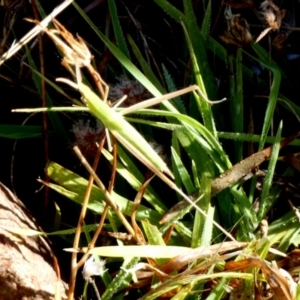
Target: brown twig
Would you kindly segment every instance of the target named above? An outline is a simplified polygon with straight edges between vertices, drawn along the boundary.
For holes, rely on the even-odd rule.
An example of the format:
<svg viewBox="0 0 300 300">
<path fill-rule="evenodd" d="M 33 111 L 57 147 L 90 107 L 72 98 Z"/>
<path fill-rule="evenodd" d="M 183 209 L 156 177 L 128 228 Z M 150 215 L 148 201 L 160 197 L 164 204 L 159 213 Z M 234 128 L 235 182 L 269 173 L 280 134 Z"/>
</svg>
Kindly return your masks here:
<svg viewBox="0 0 300 300">
<path fill-rule="evenodd" d="M 104 185 L 100 179 L 86 160 L 82 155 L 78 147 L 75 146 L 73 149 L 78 156 L 81 162 L 87 170 L 94 178 L 95 181 L 98 186 L 102 191 L 107 201 L 117 215 L 124 226 L 128 231 L 130 234 L 134 235 L 134 231 L 132 227 L 127 220 L 111 195 L 106 189 Z"/>
<path fill-rule="evenodd" d="M 83 200 L 81 212 L 78 220 L 78 224 L 76 230 L 73 243 L 73 247 L 76 248 L 78 247 L 83 224 L 85 217 L 87 209 L 87 207 L 93 183 L 93 179 L 91 174 L 91 176 L 87 186 L 85 195 Z M 69 300 L 73 300 L 74 294 L 75 284 L 76 280 L 76 276 L 78 268 L 77 259 L 77 255 L 76 253 L 72 253 L 71 264 L 71 274 L 69 282 L 68 298 Z M 75 151 L 78 156 L 82 155 L 78 147 L 77 146 L 76 151 Z"/>
<path fill-rule="evenodd" d="M 132 226 L 135 232 L 135 234 L 134 236 L 138 244 L 146 244 L 146 241 L 141 230 L 138 225 L 136 221 L 136 213 L 142 199 L 143 195 L 146 190 L 147 187 L 153 178 L 154 178 L 155 174 L 154 174 L 150 171 L 148 171 L 145 178 L 144 182 L 140 188 L 137 194 L 133 203 L 132 213 L 131 216 L 131 220 Z"/>
<path fill-rule="evenodd" d="M 216 195 L 227 188 L 235 184 L 243 178 L 250 173 L 262 163 L 266 160 L 270 158 L 272 151 L 273 146 L 270 146 L 246 158 L 240 162 L 236 164 L 216 178 L 212 181 L 211 186 L 211 197 Z M 162 224 L 169 222 L 173 219 L 174 215 L 178 215 L 183 208 L 190 204 L 189 202 L 181 201 L 173 207 L 165 214 L 160 222 Z M 280 142 L 280 149 L 287 145 L 299 136 L 300 136 L 300 132 L 297 133 L 285 139 Z M 191 195 L 194 199 L 198 196 L 199 192 L 199 191 Z M 172 217 L 167 216 L 172 212 Z"/>
<path fill-rule="evenodd" d="M 89 249 L 93 248 L 103 228 L 104 222 L 108 213 L 109 205 L 107 202 L 102 213 L 100 221 L 96 231 L 91 241 L 88 246 Z M 109 193 L 112 193 L 114 185 L 115 180 L 116 166 L 117 158 L 116 160 L 117 154 L 116 142 L 114 138 L 113 149 L 114 160 L 113 165 L 111 178 L 108 190 Z M 103 148 L 105 139 L 104 140 L 104 137 L 99 146 L 97 156 L 100 156 L 101 152 Z M 84 263 L 86 259 L 87 255 L 82 256 L 84 257 L 78 262 L 78 268 L 80 268 Z M 93 167 L 94 171 L 96 168 Z"/>
<path fill-rule="evenodd" d="M 80 160 L 90 174 L 92 176 L 96 183 L 103 192 L 106 198 L 107 202 L 113 209 L 118 216 L 121 221 L 130 234 L 134 235 L 134 231 L 117 205 L 111 195 L 106 189 L 104 185 L 99 178 L 93 169 L 86 160 L 77 146 L 76 145 L 73 149 Z M 77 256 L 72 252 L 71 270 L 71 274 L 69 283 L 68 300 L 73 300 L 77 271 L 79 266 L 80 266 L 84 263 L 84 259 L 88 256 L 88 250 L 85 254 L 85 258 L 80 261 L 80 265 L 77 262 Z M 78 224 L 75 235 L 73 244 L 73 248 L 76 249 L 78 248 L 79 240 L 82 226 L 86 212 L 89 196 L 88 192 L 90 192 L 91 186 L 93 181 L 89 181 L 86 194 L 82 206 L 81 213 L 79 219 Z"/>
<path fill-rule="evenodd" d="M 90 195 L 92 187 L 94 181 L 94 177 L 91 175 L 88 183 L 85 195 L 83 202 L 82 208 L 78 223 L 76 230 L 75 237 L 73 243 L 73 247 L 77 248 L 79 244 L 79 240 L 85 215 L 86 209 Z M 69 299 L 73 299 L 74 292 L 76 280 L 76 277 L 78 269 L 84 264 L 88 256 L 88 251 L 81 259 L 77 264 L 77 253 L 73 253 L 72 255 L 71 268 L 71 274 L 70 278 L 68 295 Z M 101 142 L 98 148 L 98 149 L 93 165 L 93 170 L 96 170 L 97 167 L 100 159 L 102 149 L 104 145 L 105 141 L 105 135 L 103 134 L 101 138 Z M 93 246 L 95 242 L 90 246 L 89 244 L 89 248 Z M 100 223 L 98 227 L 99 228 L 100 227 Z"/>
</svg>

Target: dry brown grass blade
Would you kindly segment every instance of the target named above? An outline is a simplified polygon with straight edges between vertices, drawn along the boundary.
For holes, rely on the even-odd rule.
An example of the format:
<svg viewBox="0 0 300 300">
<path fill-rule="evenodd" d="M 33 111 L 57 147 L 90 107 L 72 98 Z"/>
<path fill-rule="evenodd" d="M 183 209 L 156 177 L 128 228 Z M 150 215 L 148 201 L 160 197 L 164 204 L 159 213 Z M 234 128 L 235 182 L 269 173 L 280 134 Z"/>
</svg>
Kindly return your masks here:
<svg viewBox="0 0 300 300">
<path fill-rule="evenodd" d="M 234 270 L 236 271 L 239 270 L 244 271 L 250 268 L 257 268 L 261 270 L 272 291 L 277 298 L 277 299 L 294 300 L 294 291 L 290 289 L 291 285 L 289 283 L 287 279 L 277 267 L 268 264 L 260 258 L 251 257 L 243 260 L 237 261 L 233 261 L 226 263 L 224 270 Z"/>
<path fill-rule="evenodd" d="M 271 27 L 267 27 L 269 28 L 264 29 L 260 34 L 255 41 L 257 43 L 265 36 L 273 29 Z"/>
<path fill-rule="evenodd" d="M 290 153 L 286 155 L 285 156 L 280 158 L 282 160 L 288 163 L 295 169 L 300 172 L 300 157 L 299 153 L 295 154 L 292 154 Z"/>
<path fill-rule="evenodd" d="M 160 266 L 160 270 L 164 271 L 166 273 L 172 272 L 172 271 L 181 269 L 183 267 L 190 263 L 195 261 L 201 258 L 208 257 L 225 252 L 230 251 L 235 251 L 242 248 L 247 247 L 249 243 L 245 242 L 239 243 L 239 247 L 237 249 L 237 244 L 234 242 L 222 242 L 224 243 L 212 245 L 208 247 L 199 247 L 192 250 L 191 253 L 178 256 L 177 256 L 170 260 Z"/>
<path fill-rule="evenodd" d="M 217 194 L 226 188 L 236 183 L 245 176 L 250 173 L 258 167 L 261 163 L 270 158 L 272 151 L 273 146 L 264 149 L 250 156 L 238 163 L 214 180 L 213 180 L 211 188 L 211 195 L 216 195 Z M 297 133 L 285 139 L 280 142 L 280 149 L 286 146 L 300 135 L 300 132 Z"/>
<path fill-rule="evenodd" d="M 172 236 L 172 233 L 175 227 L 175 224 L 172 224 L 167 230 L 165 233 L 164 238 L 165 245 L 166 244 L 168 244 Z"/>
<path fill-rule="evenodd" d="M 91 64 L 93 57 L 85 43 L 83 39 L 78 35 L 76 39 L 64 26 L 55 19 L 52 19 L 53 23 L 56 29 L 48 29 L 43 26 L 40 22 L 32 21 L 38 25 L 41 31 L 43 31 L 48 35 L 63 54 L 62 64 L 73 76 L 75 78 L 79 76 L 78 68 L 86 67 L 93 79 L 102 97 L 103 101 L 107 101 L 108 92 L 108 88 L 107 84 L 103 81 L 99 73 L 95 71 Z M 74 71 L 71 66 L 75 66 L 76 70 L 76 74 Z"/>
<path fill-rule="evenodd" d="M 181 201 L 176 204 L 164 214 L 162 218 L 159 223 L 162 224 L 168 223 L 178 215 L 178 212 L 180 212 L 187 207 L 186 201 Z M 191 197 L 190 197 L 192 201 L 194 201 L 195 204 L 200 200 L 203 198 L 204 194 L 201 194 L 195 201 L 193 196 Z"/>
<path fill-rule="evenodd" d="M 42 21 L 31 30 L 18 42 L 13 44 L 8 51 L 3 54 L 0 58 L 0 65 L 2 64 L 16 53 L 25 45 L 31 40 L 38 34 L 41 32 L 41 28 L 44 27 L 44 28 L 48 26 L 48 25 L 54 17 L 55 17 L 69 5 L 71 4 L 73 0 L 66 0 L 63 2 L 58 6 Z"/>
<path fill-rule="evenodd" d="M 142 231 L 138 225 L 136 221 L 136 214 L 144 194 L 147 188 L 151 181 L 155 176 L 151 171 L 148 171 L 144 182 L 140 188 L 134 200 L 133 205 L 131 217 L 131 220 L 132 226 L 135 232 L 135 238 L 138 244 L 146 244 L 146 240 L 145 239 Z"/>
</svg>

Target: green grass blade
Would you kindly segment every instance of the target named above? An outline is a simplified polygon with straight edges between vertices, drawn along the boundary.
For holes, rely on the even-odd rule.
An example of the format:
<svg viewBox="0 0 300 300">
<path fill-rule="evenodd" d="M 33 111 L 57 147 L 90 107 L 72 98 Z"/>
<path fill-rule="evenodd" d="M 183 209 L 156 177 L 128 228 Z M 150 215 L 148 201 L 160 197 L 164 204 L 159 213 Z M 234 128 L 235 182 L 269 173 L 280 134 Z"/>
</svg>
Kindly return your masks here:
<svg viewBox="0 0 300 300">
<path fill-rule="evenodd" d="M 123 263 L 122 265 L 122 269 L 118 272 L 118 276 L 115 277 L 102 295 L 101 299 L 103 300 L 118 299 L 115 297 L 120 297 L 120 295 L 115 295 L 115 294 L 123 289 L 124 289 L 130 285 L 132 278 L 132 274 L 131 272 L 127 272 L 126 270 L 132 268 L 138 263 L 139 259 L 140 258 L 126 258 Z M 121 296 L 121 299 L 125 296 L 124 291 Z"/>
<path fill-rule="evenodd" d="M 279 152 L 280 148 L 280 144 L 282 128 L 282 122 L 280 122 L 278 130 L 276 136 L 275 142 L 272 148 L 272 153 L 270 159 L 268 168 L 264 182 L 262 191 L 260 199 L 260 205 L 258 213 L 258 221 L 260 222 L 265 216 L 268 197 L 269 191 L 272 184 L 275 169 Z"/>
<path fill-rule="evenodd" d="M 40 126 L 32 126 L 28 125 L 24 126 L 20 125 L 0 124 L 0 137 L 12 139 L 36 138 L 41 138 L 42 136 L 42 127 Z"/>
<path fill-rule="evenodd" d="M 236 203 L 237 203 L 237 206 L 233 206 L 234 210 L 235 209 L 241 223 L 240 224 L 241 232 L 239 233 L 241 238 L 241 240 L 245 240 L 250 241 L 254 238 L 253 231 L 254 229 L 257 224 L 257 221 L 256 214 L 250 202 L 248 197 L 247 197 L 242 189 L 237 189 L 237 186 L 235 186 L 230 189 L 230 191 L 234 198 Z"/>
<path fill-rule="evenodd" d="M 185 19 L 185 15 L 172 5 L 167 1 L 165 0 L 154 0 L 154 2 L 160 6 L 164 11 L 178 22 L 184 21 Z"/>
<path fill-rule="evenodd" d="M 188 132 L 193 135 L 193 136 L 209 154 L 213 159 L 216 164 L 220 170 L 221 173 L 228 169 L 232 166 L 227 155 L 226 155 L 224 151 L 219 143 L 214 137 L 207 129 L 207 128 L 200 123 L 196 120 L 188 116 L 182 114 L 165 111 L 150 109 L 141 109 L 137 111 L 138 114 L 149 115 L 153 115 L 169 117 L 174 117 L 178 119 L 186 128 L 182 129 Z M 203 138 L 200 137 L 203 136 Z"/>
<path fill-rule="evenodd" d="M 158 79 L 157 78 L 151 68 L 146 61 L 142 55 L 138 47 L 130 35 L 128 35 L 127 37 L 130 45 L 134 54 L 138 61 L 146 77 L 162 94 L 165 93 L 165 90 Z"/>
<path fill-rule="evenodd" d="M 296 220 L 298 221 L 296 222 L 291 226 L 289 228 L 285 233 L 280 243 L 276 249 L 285 253 L 287 252 L 289 247 L 293 244 L 297 244 L 295 242 L 296 239 L 299 235 L 300 229 L 299 224 L 296 224 L 300 221 Z"/>
<path fill-rule="evenodd" d="M 84 19 L 97 35 L 105 44 L 115 57 L 128 71 L 135 78 L 146 88 L 147 88 L 149 92 L 155 96 L 161 96 L 161 93 L 159 91 L 135 65 L 131 62 L 125 54 L 119 49 L 101 32 L 99 30 L 95 25 L 80 7 L 74 2 L 73 3 L 73 4 L 79 13 L 81 15 L 82 15 Z"/>
<path fill-rule="evenodd" d="M 263 127 L 261 135 L 261 139 L 259 143 L 259 149 L 257 150 L 262 150 L 264 147 L 265 141 L 272 122 L 273 117 L 275 109 L 277 102 L 279 91 L 281 80 L 281 72 L 277 65 L 273 62 L 270 66 L 268 59 L 268 57 L 265 50 L 263 49 L 256 43 L 257 44 L 252 44 L 252 47 L 259 57 L 259 63 L 261 63 L 266 67 L 271 70 L 273 74 L 273 78 L 271 87 L 270 92 L 269 99 L 266 111 L 265 116 Z M 256 60 L 258 60 L 252 56 L 250 56 Z"/>
<path fill-rule="evenodd" d="M 108 5 L 109 9 L 115 36 L 118 47 L 127 58 L 130 59 L 130 55 L 127 47 L 123 33 L 122 28 L 120 24 L 116 5 L 114 0 L 108 0 Z"/>
<path fill-rule="evenodd" d="M 81 204 L 84 197 L 88 181 L 75 173 L 55 163 L 51 162 L 47 167 L 47 173 L 52 180 L 60 184 L 59 186 L 55 185 L 50 185 L 51 188 L 64 195 L 74 202 Z M 90 199 L 88 204 L 88 208 L 98 214 L 101 214 L 103 211 L 105 203 L 105 197 L 102 191 L 97 187 L 93 185 Z M 162 214 L 160 214 L 156 211 L 146 207 L 142 205 L 140 205 L 137 212 L 137 220 L 148 219 L 154 224 L 158 224 L 162 217 Z M 131 216 L 133 207 L 133 202 L 126 199 L 114 192 L 112 194 L 120 210 L 127 216 Z"/>
<path fill-rule="evenodd" d="M 185 240 L 187 240 L 188 245 L 190 245 L 190 241 L 191 233 L 187 228 L 180 223 L 178 221 L 192 209 L 192 205 L 187 205 L 182 201 L 178 203 L 172 208 L 177 208 L 175 214 L 173 210 L 169 211 L 167 215 L 164 215 L 163 221 L 166 222 L 160 229 L 162 233 L 166 231 L 171 225 L 176 224 L 176 229 L 177 229 L 178 233 L 181 234 L 186 237 Z M 203 195 L 204 194 L 202 194 L 197 197 L 190 196 L 190 199 L 195 203 L 196 203 L 202 199 Z M 188 226 L 190 225 L 185 224 Z"/>
<path fill-rule="evenodd" d="M 176 87 L 172 79 L 171 75 L 163 64 L 162 66 L 163 70 L 163 72 L 166 84 L 167 84 L 168 90 L 170 92 L 172 92 L 176 90 Z M 187 112 L 183 102 L 182 101 L 180 97 L 177 97 L 170 100 L 171 102 L 180 113 L 187 114 Z"/>
<path fill-rule="evenodd" d="M 244 129 L 243 126 L 244 122 L 243 113 L 243 85 L 242 62 L 242 53 L 241 49 L 237 49 L 237 57 L 234 64 L 233 56 L 229 54 L 229 66 L 231 75 L 230 78 L 230 103 L 232 128 L 233 132 L 239 133 L 243 133 Z M 239 142 L 235 142 L 235 162 L 238 162 L 242 160 L 243 152 L 243 144 Z"/>
<path fill-rule="evenodd" d="M 175 151 L 173 147 L 171 149 L 172 156 L 172 160 L 174 163 L 175 167 L 180 175 L 181 176 L 181 180 L 187 192 L 187 194 L 191 194 L 195 191 L 195 187 L 194 187 L 188 171 L 187 170 L 184 165 L 176 151 Z"/>
<path fill-rule="evenodd" d="M 177 168 L 174 159 L 172 159 L 172 168 L 175 179 L 175 183 L 178 188 L 182 189 L 182 185 L 181 176 L 178 169 Z M 176 135 L 173 131 L 172 136 L 172 147 L 176 153 L 180 156 L 180 149 L 178 140 Z M 181 200 L 181 196 L 177 194 L 178 200 Z"/>
<path fill-rule="evenodd" d="M 192 160 L 192 171 L 194 182 L 194 184 L 197 190 L 201 189 L 200 188 L 200 183 L 198 173 L 197 167 L 194 160 Z"/>
<path fill-rule="evenodd" d="M 265 210 L 266 215 L 272 208 L 280 198 L 281 192 L 283 191 L 281 185 L 279 185 L 273 184 L 275 185 L 271 186 L 266 202 L 265 209 Z M 288 167 L 284 172 L 282 175 L 283 178 L 292 178 L 293 176 L 297 176 L 296 174 L 297 172 L 294 168 L 290 167 Z"/>
<path fill-rule="evenodd" d="M 204 211 L 208 214 L 210 218 L 206 218 L 197 211 L 196 211 L 194 219 L 192 237 L 191 247 L 196 248 L 202 246 L 209 246 L 211 243 L 213 229 L 213 225 L 212 220 L 214 216 L 214 209 L 210 205 L 210 199 L 211 201 L 210 192 L 210 186 L 211 180 L 207 179 L 203 173 L 201 179 L 201 184 L 200 189 L 204 196 L 197 204 Z"/>
<path fill-rule="evenodd" d="M 204 95 L 209 99 L 216 99 L 215 89 L 212 85 L 214 81 L 212 76 L 211 71 L 208 65 L 206 51 L 203 40 L 201 34 L 199 37 L 199 32 L 191 4 L 189 0 L 184 1 L 185 6 L 187 23 L 183 25 L 185 35 L 190 53 L 196 82 L 199 87 Z M 197 103 L 203 119 L 203 123 L 212 134 L 216 137 L 216 131 L 211 108 L 209 104 L 205 100 L 198 96 L 196 96 Z"/>
<path fill-rule="evenodd" d="M 268 235 L 268 239 L 270 240 L 271 244 L 272 245 L 281 243 L 281 240 L 286 236 L 288 232 L 292 232 L 296 229 L 295 228 L 294 226 L 298 224 L 299 220 L 296 216 L 294 211 L 291 211 L 286 214 L 275 221 L 269 226 Z M 285 246 L 284 247 L 279 249 L 280 251 L 284 251 L 285 253 L 286 249 Z M 290 240 L 291 243 L 294 243 L 294 240 Z M 282 245 L 287 245 L 286 244 L 286 243 L 282 243 Z"/>
<path fill-rule="evenodd" d="M 190 158 L 190 159 L 194 161 L 197 169 L 202 171 L 201 172 L 208 178 L 214 178 L 214 168 L 212 163 L 207 153 L 204 151 L 199 142 L 199 140 L 195 139 L 195 135 L 191 134 L 192 133 L 187 130 L 176 130 L 175 132 L 178 139 Z"/>
<path fill-rule="evenodd" d="M 124 118 L 131 123 L 144 124 L 150 126 L 167 130 L 172 131 L 176 129 L 181 129 L 184 127 L 181 125 L 176 124 L 161 122 L 155 121 L 143 119 L 126 117 Z"/>
<path fill-rule="evenodd" d="M 116 171 L 127 181 L 129 185 L 137 191 L 139 191 L 144 179 L 144 176 L 140 172 L 137 166 L 131 160 L 127 154 L 118 146 L 118 155 L 121 160 L 123 164 L 117 163 Z M 158 212 L 162 214 L 166 211 L 166 207 L 155 192 L 151 186 L 148 186 L 143 196 L 154 209 Z M 113 157 L 107 150 L 103 149 L 102 152 L 108 161 L 112 164 L 113 160 Z M 125 169 L 124 165 L 127 167 Z"/>
<path fill-rule="evenodd" d="M 299 122 L 300 120 L 300 107 L 286 97 L 281 94 L 279 94 L 278 104 L 279 104 L 283 107 L 289 111 L 296 117 Z"/>
<path fill-rule="evenodd" d="M 205 12 L 205 13 L 202 24 L 201 32 L 204 38 L 207 39 L 210 34 L 211 20 L 212 9 L 211 4 L 211 0 L 209 0 L 206 7 Z"/>
<path fill-rule="evenodd" d="M 222 132 L 218 132 L 218 134 L 219 138 L 224 139 L 231 139 L 237 141 L 252 142 L 256 142 L 258 143 L 260 141 L 261 137 L 260 135 L 248 134 L 244 133 L 240 133 Z M 266 143 L 274 144 L 276 138 L 274 137 L 267 136 L 266 139 Z M 300 139 L 295 139 L 288 145 L 293 146 L 300 146 Z"/>
<path fill-rule="evenodd" d="M 147 237 L 148 245 L 166 246 L 164 241 L 162 237 L 160 232 L 157 227 L 153 225 L 147 220 L 144 220 L 141 222 L 146 236 Z M 158 265 L 160 265 L 169 260 L 165 258 L 156 258 L 155 260 Z"/>
<path fill-rule="evenodd" d="M 206 299 L 207 300 L 219 300 L 223 299 L 226 292 L 226 286 L 228 286 L 229 280 L 230 279 L 225 278 L 221 278 L 218 283 L 215 287 L 210 293 Z"/>
</svg>

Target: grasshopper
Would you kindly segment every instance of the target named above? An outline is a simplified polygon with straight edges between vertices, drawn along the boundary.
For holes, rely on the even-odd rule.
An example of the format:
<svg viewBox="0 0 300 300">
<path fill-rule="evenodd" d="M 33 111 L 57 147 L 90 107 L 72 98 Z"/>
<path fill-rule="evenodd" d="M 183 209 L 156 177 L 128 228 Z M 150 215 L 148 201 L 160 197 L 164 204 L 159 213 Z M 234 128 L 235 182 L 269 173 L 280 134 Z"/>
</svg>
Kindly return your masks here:
<svg viewBox="0 0 300 300">
<path fill-rule="evenodd" d="M 211 184 L 211 196 L 215 196 L 222 191 L 236 183 L 252 172 L 262 163 L 266 160 L 270 158 L 272 151 L 273 146 L 270 146 L 248 157 L 235 165 L 223 173 L 218 177 L 213 180 Z M 163 217 L 160 222 L 160 224 L 164 224 L 177 217 L 180 212 L 190 204 L 184 200 L 182 200 L 170 209 Z M 285 139 L 280 142 L 280 149 L 287 145 L 300 135 L 300 132 L 297 133 Z M 199 199 L 199 191 L 198 191 L 189 196 L 193 199 Z"/>
</svg>

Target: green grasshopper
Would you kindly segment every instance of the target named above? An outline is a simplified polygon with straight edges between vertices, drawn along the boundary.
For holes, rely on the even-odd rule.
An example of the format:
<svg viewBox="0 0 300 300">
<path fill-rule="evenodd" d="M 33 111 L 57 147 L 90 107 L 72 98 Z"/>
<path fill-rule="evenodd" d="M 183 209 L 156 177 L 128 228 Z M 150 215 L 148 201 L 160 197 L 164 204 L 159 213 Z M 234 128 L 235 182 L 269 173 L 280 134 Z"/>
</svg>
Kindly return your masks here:
<svg viewBox="0 0 300 300">
<path fill-rule="evenodd" d="M 65 82 L 79 90 L 82 95 L 84 101 L 88 107 L 90 112 L 103 123 L 103 124 L 117 139 L 121 143 L 136 157 L 148 167 L 156 174 L 163 172 L 173 178 L 173 175 L 163 160 L 153 149 L 149 144 L 131 124 L 124 119 L 123 114 L 130 112 L 125 109 L 123 113 L 119 113 L 110 107 L 103 101 L 86 85 L 81 82 L 74 84 L 75 83 L 65 79 L 59 79 L 59 81 Z M 193 90 L 197 90 L 198 86 L 192 86 L 190 87 L 158 98 L 155 98 L 155 102 L 151 101 L 151 105 L 153 105 L 157 102 L 160 102 L 168 97 L 174 97 L 173 94 L 180 95 Z M 133 108 L 129 108 L 131 113 Z"/>
</svg>

